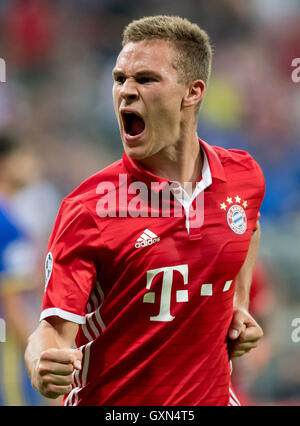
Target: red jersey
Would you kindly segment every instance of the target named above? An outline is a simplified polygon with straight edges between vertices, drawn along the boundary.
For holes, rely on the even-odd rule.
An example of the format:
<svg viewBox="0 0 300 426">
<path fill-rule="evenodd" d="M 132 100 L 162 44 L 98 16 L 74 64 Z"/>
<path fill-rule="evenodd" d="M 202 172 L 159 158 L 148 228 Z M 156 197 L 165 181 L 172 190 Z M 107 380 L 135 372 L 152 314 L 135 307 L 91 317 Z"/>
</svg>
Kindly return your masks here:
<svg viewBox="0 0 300 426">
<path fill-rule="evenodd" d="M 167 406 L 228 405 L 230 401 L 230 366 L 227 347 L 227 335 L 233 313 L 234 281 L 245 259 L 264 193 L 264 179 L 260 168 L 250 155 L 243 151 L 212 147 L 200 140 L 204 157 L 202 176 L 192 195 L 183 197 L 184 191 L 179 187 L 172 188 L 169 204 L 170 214 L 166 214 L 166 203 L 162 194 L 171 183 L 154 175 L 126 156 L 85 181 L 72 193 L 64 199 L 50 238 L 46 267 L 46 284 L 41 319 L 54 314 L 81 325 L 75 343 L 83 352 L 82 370 L 74 373 L 73 389 L 64 399 L 66 405 L 110 405 Z M 182 214 L 173 214 L 178 206 L 182 207 Z"/>
</svg>

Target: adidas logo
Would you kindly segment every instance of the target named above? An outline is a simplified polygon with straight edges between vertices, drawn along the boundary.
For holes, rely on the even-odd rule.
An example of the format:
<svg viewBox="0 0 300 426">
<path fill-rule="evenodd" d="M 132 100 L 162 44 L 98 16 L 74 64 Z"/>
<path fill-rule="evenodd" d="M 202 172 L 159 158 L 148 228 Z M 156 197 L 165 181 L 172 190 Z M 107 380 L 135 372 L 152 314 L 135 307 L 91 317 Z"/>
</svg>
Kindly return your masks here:
<svg viewBox="0 0 300 426">
<path fill-rule="evenodd" d="M 135 247 L 136 248 L 146 247 L 151 245 L 155 243 L 160 241 L 160 237 L 159 237 L 148 229 L 146 229 L 137 240 Z"/>
</svg>

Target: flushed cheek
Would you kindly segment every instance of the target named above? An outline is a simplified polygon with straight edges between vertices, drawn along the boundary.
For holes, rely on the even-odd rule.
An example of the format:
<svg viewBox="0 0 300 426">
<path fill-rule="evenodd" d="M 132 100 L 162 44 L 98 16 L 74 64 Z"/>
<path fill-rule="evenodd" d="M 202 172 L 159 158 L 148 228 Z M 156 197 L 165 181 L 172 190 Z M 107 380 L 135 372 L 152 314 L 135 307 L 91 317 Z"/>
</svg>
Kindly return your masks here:
<svg viewBox="0 0 300 426">
<path fill-rule="evenodd" d="M 119 107 L 120 101 L 120 97 L 117 89 L 115 88 L 113 88 L 112 93 L 113 97 L 113 101 L 114 109 L 117 116 L 118 114 Z"/>
<path fill-rule="evenodd" d="M 120 130 L 122 127 L 122 119 L 119 114 L 119 108 L 117 104 L 115 102 L 114 105 L 114 109 L 115 113 L 119 126 Z"/>
<path fill-rule="evenodd" d="M 170 105 L 164 106 L 159 105 L 154 111 L 153 114 L 153 121 L 156 125 L 155 126 L 157 130 L 158 128 L 160 132 L 166 132 L 171 133 L 174 129 L 174 127 L 178 121 L 179 117 L 176 110 L 174 109 L 170 109 Z M 171 104 L 172 100 L 170 103 Z"/>
</svg>

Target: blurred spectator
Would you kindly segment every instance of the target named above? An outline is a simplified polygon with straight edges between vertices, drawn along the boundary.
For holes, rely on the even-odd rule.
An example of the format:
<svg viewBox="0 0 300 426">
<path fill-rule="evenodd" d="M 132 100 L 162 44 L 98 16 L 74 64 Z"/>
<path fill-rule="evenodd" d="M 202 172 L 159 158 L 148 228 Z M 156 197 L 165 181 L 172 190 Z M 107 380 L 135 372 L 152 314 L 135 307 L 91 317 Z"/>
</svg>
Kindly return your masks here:
<svg viewBox="0 0 300 426">
<path fill-rule="evenodd" d="M 0 379 L 0 405 L 33 405 L 40 404 L 44 401 L 32 387 L 25 372 L 23 357 L 24 350 L 28 336 L 33 330 L 38 319 L 38 309 L 41 299 L 41 283 L 43 279 L 39 270 L 41 264 L 40 251 L 45 252 L 45 237 L 53 223 L 58 203 L 57 197 L 49 199 L 42 203 L 44 197 L 53 193 L 53 189 L 49 193 L 49 187 L 38 183 L 38 163 L 33 153 L 18 144 L 11 136 L 1 134 L 0 139 L 0 317 L 6 321 L 7 341 L 0 345 L 1 374 Z M 51 202 L 51 211 L 48 210 L 47 201 Z"/>
<path fill-rule="evenodd" d="M 3 18 L 3 29 L 8 56 L 7 59 L 14 67 L 15 71 L 21 79 L 25 79 L 34 85 L 44 73 L 49 71 L 50 59 L 51 51 L 54 45 L 55 35 L 55 16 L 53 8 L 50 1 L 44 0 L 13 0 L 7 3 L 7 8 Z"/>
</svg>

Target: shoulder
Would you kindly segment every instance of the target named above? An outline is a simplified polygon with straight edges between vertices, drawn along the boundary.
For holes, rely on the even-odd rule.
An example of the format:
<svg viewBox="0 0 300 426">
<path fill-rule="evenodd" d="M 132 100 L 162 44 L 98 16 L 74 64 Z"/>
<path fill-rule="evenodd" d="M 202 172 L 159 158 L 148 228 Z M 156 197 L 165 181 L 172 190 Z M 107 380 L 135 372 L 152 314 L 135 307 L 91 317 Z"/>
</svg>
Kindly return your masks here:
<svg viewBox="0 0 300 426">
<path fill-rule="evenodd" d="M 235 149 L 226 149 L 221 147 L 213 146 L 213 149 L 221 162 L 225 172 L 227 178 L 233 175 L 240 174 L 248 177 L 252 179 L 255 178 L 257 183 L 259 183 L 264 186 L 264 176 L 261 168 L 257 161 L 253 158 L 251 154 L 243 150 Z"/>
<path fill-rule="evenodd" d="M 242 169 L 247 169 L 249 170 L 256 169 L 261 171 L 260 167 L 257 162 L 252 156 L 251 154 L 246 151 L 237 149 L 227 149 L 216 146 L 212 147 L 218 156 L 224 167 L 239 167 Z"/>
<path fill-rule="evenodd" d="M 52 232 L 52 234 L 60 234 L 63 229 L 69 228 L 73 230 L 80 225 L 85 228 L 90 228 L 97 227 L 95 218 L 97 210 L 97 204 L 99 197 L 98 192 L 99 185 L 108 182 L 117 187 L 120 173 L 126 173 L 122 160 L 118 160 L 104 169 L 86 179 L 75 189 L 62 200 L 56 219 Z"/>
<path fill-rule="evenodd" d="M 64 202 L 69 203 L 75 203 L 73 204 L 81 203 L 85 204 L 92 200 L 97 198 L 97 190 L 98 186 L 104 182 L 108 182 L 114 184 L 112 185 L 117 185 L 120 173 L 126 173 L 122 160 L 118 160 L 108 166 L 102 170 L 91 176 L 84 181 L 74 190 L 68 195 L 64 198 Z"/>
</svg>

